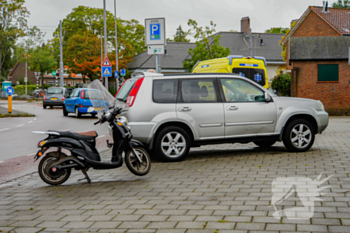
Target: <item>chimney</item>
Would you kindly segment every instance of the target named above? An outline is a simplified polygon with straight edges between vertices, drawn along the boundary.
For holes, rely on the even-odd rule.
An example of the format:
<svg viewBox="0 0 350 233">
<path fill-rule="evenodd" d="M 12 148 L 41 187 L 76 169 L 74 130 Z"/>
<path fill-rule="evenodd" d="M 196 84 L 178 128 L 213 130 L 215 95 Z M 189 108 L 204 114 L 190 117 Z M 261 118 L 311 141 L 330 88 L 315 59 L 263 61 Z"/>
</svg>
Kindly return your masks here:
<svg viewBox="0 0 350 233">
<path fill-rule="evenodd" d="M 328 1 L 326 1 L 325 10 L 325 12 L 328 12 Z"/>
<path fill-rule="evenodd" d="M 323 1 L 323 12 L 325 12 L 325 1 Z"/>
<path fill-rule="evenodd" d="M 248 36 L 250 33 L 250 19 L 249 17 L 245 17 L 241 19 L 241 32 L 243 32 L 247 34 Z"/>
</svg>

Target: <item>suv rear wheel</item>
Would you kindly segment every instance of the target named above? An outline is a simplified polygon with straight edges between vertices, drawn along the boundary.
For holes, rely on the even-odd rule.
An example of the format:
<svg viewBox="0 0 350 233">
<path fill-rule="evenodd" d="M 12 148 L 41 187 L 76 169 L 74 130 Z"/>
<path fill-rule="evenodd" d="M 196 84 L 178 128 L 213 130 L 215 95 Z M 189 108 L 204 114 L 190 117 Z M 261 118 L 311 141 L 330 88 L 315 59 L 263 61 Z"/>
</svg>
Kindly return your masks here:
<svg viewBox="0 0 350 233">
<path fill-rule="evenodd" d="M 284 131 L 283 136 L 283 142 L 285 146 L 289 151 L 296 152 L 304 152 L 306 151 L 313 145 L 315 137 L 315 131 L 311 123 L 308 121 L 304 119 L 295 119 L 289 123 Z"/>
<path fill-rule="evenodd" d="M 181 160 L 187 155 L 190 148 L 190 138 L 187 132 L 183 129 L 179 127 L 175 126 L 171 126 L 165 128 L 160 131 L 156 138 L 155 143 L 155 152 L 158 158 L 164 161 L 172 162 Z"/>
</svg>

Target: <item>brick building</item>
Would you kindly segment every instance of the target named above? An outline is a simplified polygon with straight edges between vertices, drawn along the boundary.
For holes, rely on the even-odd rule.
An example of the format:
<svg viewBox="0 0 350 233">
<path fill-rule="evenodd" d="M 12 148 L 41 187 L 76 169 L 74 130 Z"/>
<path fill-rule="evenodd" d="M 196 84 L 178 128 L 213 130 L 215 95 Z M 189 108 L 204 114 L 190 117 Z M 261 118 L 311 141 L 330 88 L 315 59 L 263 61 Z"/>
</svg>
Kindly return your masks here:
<svg viewBox="0 0 350 233">
<path fill-rule="evenodd" d="M 10 77 L 9 81 L 11 81 L 14 86 L 20 83 L 20 82 L 24 81 L 24 77 L 27 75 L 28 78 L 28 83 L 31 84 L 36 84 L 37 81 L 33 71 L 30 70 L 30 65 L 25 62 L 21 62 L 21 58 L 25 55 L 23 54 L 13 68 L 9 74 L 8 77 Z M 81 75 L 72 73 L 69 73 L 69 69 L 66 65 L 64 68 L 64 85 L 67 86 L 74 86 L 77 84 L 83 83 L 83 79 Z M 44 74 L 43 77 L 43 81 L 44 85 L 49 85 L 54 86 L 55 84 L 55 77 L 52 76 L 52 74 Z M 88 77 L 86 77 L 86 83 L 89 83 L 90 81 Z M 40 84 L 41 86 L 42 82 L 40 79 Z M 26 75 L 26 66 L 27 68 L 27 73 Z M 57 73 L 59 72 L 58 70 Z M 59 79 L 58 82 L 59 84 Z"/>
<path fill-rule="evenodd" d="M 286 60 L 287 70 L 290 70 L 292 75 L 292 83 L 291 92 L 292 96 L 317 99 L 322 101 L 327 111 L 332 114 L 350 114 L 350 93 L 349 95 L 350 79 L 349 50 L 350 44 L 350 9 L 335 9 L 331 8 L 310 6 L 285 38 L 282 42 L 286 47 Z"/>
</svg>

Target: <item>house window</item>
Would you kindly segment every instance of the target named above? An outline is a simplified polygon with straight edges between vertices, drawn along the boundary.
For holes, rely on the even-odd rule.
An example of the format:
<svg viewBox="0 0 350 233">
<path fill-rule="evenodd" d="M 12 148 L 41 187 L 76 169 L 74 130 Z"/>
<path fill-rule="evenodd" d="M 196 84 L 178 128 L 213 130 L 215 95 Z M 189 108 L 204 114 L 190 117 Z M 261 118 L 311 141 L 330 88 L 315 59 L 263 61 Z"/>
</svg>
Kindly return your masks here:
<svg viewBox="0 0 350 233">
<path fill-rule="evenodd" d="M 318 65 L 318 81 L 322 82 L 323 81 L 339 81 L 339 65 L 337 64 L 321 64 L 323 65 Z"/>
</svg>

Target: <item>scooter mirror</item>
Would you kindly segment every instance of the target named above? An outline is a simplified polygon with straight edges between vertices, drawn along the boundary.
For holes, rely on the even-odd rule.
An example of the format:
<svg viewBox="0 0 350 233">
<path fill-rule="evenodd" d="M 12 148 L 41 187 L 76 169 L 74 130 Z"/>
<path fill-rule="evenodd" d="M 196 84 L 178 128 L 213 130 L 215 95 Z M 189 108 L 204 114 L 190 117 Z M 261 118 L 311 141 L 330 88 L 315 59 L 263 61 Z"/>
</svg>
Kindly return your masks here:
<svg viewBox="0 0 350 233">
<path fill-rule="evenodd" d="M 94 111 L 95 109 L 93 107 L 89 107 L 87 111 L 88 113 L 89 111 L 89 113 Z"/>
</svg>

